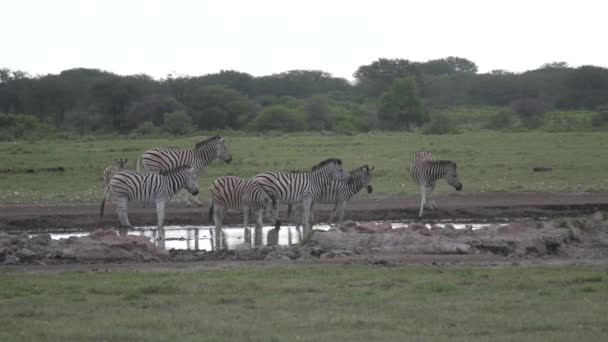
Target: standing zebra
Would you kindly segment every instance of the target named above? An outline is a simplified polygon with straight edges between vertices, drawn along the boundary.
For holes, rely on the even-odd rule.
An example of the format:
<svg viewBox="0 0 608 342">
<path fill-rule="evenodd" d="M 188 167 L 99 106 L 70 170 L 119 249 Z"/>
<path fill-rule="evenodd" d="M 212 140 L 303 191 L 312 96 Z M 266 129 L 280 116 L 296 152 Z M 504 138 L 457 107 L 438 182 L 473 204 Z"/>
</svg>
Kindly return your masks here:
<svg viewBox="0 0 608 342">
<path fill-rule="evenodd" d="M 295 204 L 302 205 L 302 220 L 304 227 L 304 236 L 308 237 L 312 230 L 309 223 L 309 219 L 312 201 L 333 181 L 341 181 L 352 182 L 352 177 L 346 172 L 343 169 L 341 160 L 332 158 L 323 161 L 312 167 L 311 172 L 270 172 L 259 174 L 253 178 L 258 181 L 268 193 L 275 197 L 277 201 L 282 201 L 288 204 Z"/>
<path fill-rule="evenodd" d="M 448 184 L 455 188 L 459 192 L 462 188 L 462 184 L 459 180 L 457 173 L 457 167 L 455 162 L 447 160 L 433 160 L 432 154 L 429 152 L 417 152 L 414 157 L 411 167 L 411 175 L 414 183 L 420 185 L 421 197 L 421 201 L 419 213 L 419 217 L 423 217 L 423 209 L 426 202 L 426 194 L 427 190 L 432 209 L 436 208 L 435 201 L 431 199 L 432 192 L 434 189 L 438 179 L 445 178 Z"/>
<path fill-rule="evenodd" d="M 227 164 L 231 162 L 232 158 L 225 143 L 224 138 L 219 136 L 215 136 L 197 143 L 193 149 L 155 148 L 145 151 L 137 164 L 137 170 L 140 171 L 140 164 L 150 172 L 156 173 L 173 169 L 187 165 L 196 169 L 201 175 L 213 161 L 217 159 L 224 160 Z M 197 205 L 202 205 L 199 199 L 193 198 Z"/>
<path fill-rule="evenodd" d="M 162 171 L 158 174 L 146 173 L 142 173 L 134 171 L 122 171 L 113 176 L 104 190 L 104 198 L 102 201 L 100 209 L 100 217 L 103 217 L 105 202 L 109 197 L 113 198 L 117 206 L 117 211 L 120 222 L 122 228 L 130 228 L 131 225 L 128 219 L 128 201 L 135 200 L 143 202 L 155 201 L 157 212 L 157 225 L 160 237 L 164 239 L 164 232 L 163 228 L 165 204 L 176 192 L 184 188 L 193 195 L 199 194 L 197 176 L 198 178 L 198 171 L 188 166 L 182 166 L 169 171 Z"/>
<path fill-rule="evenodd" d="M 314 200 L 312 206 L 313 208 L 315 203 L 328 204 L 334 204 L 329 218 L 328 223 L 332 222 L 337 212 L 339 225 L 340 227 L 343 221 L 345 208 L 349 201 L 364 188 L 366 188 L 368 193 L 372 193 L 373 189 L 371 184 L 372 180 L 372 172 L 375 168 L 364 165 L 349 172 L 353 180 L 351 184 L 343 181 L 332 181 L 328 187 L 322 189 L 322 192 Z M 314 223 L 314 210 L 311 209 L 310 218 Z M 288 212 L 291 212 L 291 205 L 289 205 Z"/>
<path fill-rule="evenodd" d="M 122 158 L 118 160 L 115 160 L 113 164 L 105 168 L 103 172 L 104 182 L 104 189 L 108 184 L 111 178 L 117 173 L 126 169 L 127 169 L 126 165 L 128 160 L 126 159 L 122 159 Z"/>
<path fill-rule="evenodd" d="M 275 229 L 280 229 L 280 222 L 277 217 L 276 202 L 274 197 L 265 191 L 259 183 L 253 180 L 232 176 L 224 176 L 215 180 L 210 188 L 211 198 L 211 203 L 209 211 L 209 221 L 214 220 L 215 226 L 215 244 L 216 248 L 226 247 L 221 228 L 223 217 L 228 209 L 243 211 L 244 217 L 244 229 L 247 236 L 249 211 L 252 210 L 256 216 L 256 225 L 254 233 L 254 245 L 259 247 L 262 243 L 262 239 L 263 217 L 265 209 L 270 209 L 271 213 L 275 213 Z"/>
</svg>

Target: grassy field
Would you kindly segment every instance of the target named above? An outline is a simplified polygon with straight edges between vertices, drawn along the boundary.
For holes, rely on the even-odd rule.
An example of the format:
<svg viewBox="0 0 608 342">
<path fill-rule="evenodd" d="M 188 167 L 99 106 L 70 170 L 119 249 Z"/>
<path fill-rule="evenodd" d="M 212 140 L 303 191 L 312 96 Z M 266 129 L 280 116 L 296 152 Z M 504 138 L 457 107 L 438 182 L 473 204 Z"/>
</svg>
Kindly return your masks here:
<svg viewBox="0 0 608 342">
<path fill-rule="evenodd" d="M 557 133 L 532 132 L 518 133 L 503 133 L 483 131 L 452 135 L 422 135 L 410 133 L 373 133 L 350 136 L 329 136 L 310 134 L 278 134 L 258 136 L 227 135 L 226 139 L 233 156 L 233 162 L 228 165 L 216 161 L 200 179 L 203 199 L 207 196 L 207 187 L 217 176 L 226 175 L 252 176 L 262 171 L 304 169 L 328 157 L 342 157 L 347 169 L 354 168 L 366 163 L 376 166 L 374 185 L 376 194 L 414 194 L 416 190 L 408 175 L 409 165 L 414 152 L 422 149 L 432 151 L 437 159 L 450 159 L 456 161 L 465 192 L 510 191 L 597 191 L 608 190 L 608 159 L 604 153 L 608 148 L 608 134 L 601 132 Z M 98 202 L 102 193 L 102 170 L 115 158 L 129 158 L 131 167 L 145 149 L 161 146 L 190 147 L 205 137 L 193 136 L 173 139 L 158 139 L 92 138 L 76 140 L 0 142 L 0 203 L 65 203 Z M 66 172 L 6 173 L 6 169 L 37 169 L 63 166 Z M 536 173 L 531 170 L 537 166 L 552 166 L 553 172 Z M 454 191 L 443 182 L 438 187 L 438 193 Z"/>
<path fill-rule="evenodd" d="M 608 272 L 606 267 L 484 268 L 375 267 L 358 265 L 329 265 L 299 266 L 192 273 L 113 272 L 105 273 L 81 272 L 50 274 L 21 274 L 0 270 L 0 341 L 160 341 L 168 340 L 191 341 L 284 341 L 288 340 L 317 341 L 397 341 L 404 340 L 427 341 L 574 341 L 600 341 L 608 339 Z"/>
</svg>

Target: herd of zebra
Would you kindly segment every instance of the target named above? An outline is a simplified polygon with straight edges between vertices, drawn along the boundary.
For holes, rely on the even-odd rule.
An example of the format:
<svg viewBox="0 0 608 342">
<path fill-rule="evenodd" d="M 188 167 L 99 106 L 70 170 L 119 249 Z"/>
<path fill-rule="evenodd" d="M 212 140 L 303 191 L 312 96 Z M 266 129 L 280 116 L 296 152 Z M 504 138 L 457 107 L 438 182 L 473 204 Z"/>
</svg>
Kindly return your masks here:
<svg viewBox="0 0 608 342">
<path fill-rule="evenodd" d="M 263 220 L 264 216 L 270 217 L 278 231 L 281 224 L 277 207 L 279 203 L 289 204 L 289 213 L 292 205 L 301 210 L 303 237 L 308 236 L 312 232 L 313 208 L 315 203 L 333 204 L 330 223 L 337 212 L 339 226 L 343 222 L 345 206 L 361 189 L 366 188 L 368 193 L 372 193 L 372 167 L 364 165 L 346 173 L 340 159 L 330 158 L 320 162 L 309 170 L 284 172 L 267 172 L 259 174 L 250 179 L 232 176 L 223 176 L 215 180 L 210 189 L 211 204 L 209 211 L 209 220 L 215 223 L 215 245 L 219 247 L 226 245 L 221 229 L 224 216 L 227 210 L 243 211 L 244 217 L 244 229 L 248 233 L 248 218 L 252 212 L 256 218 L 254 235 L 255 245 L 261 245 Z M 99 214 L 103 216 L 105 203 L 110 200 L 115 204 L 121 228 L 131 228 L 127 213 L 129 200 L 156 204 L 159 239 L 164 239 L 163 228 L 165 205 L 179 190 L 184 189 L 191 193 L 197 203 L 201 203 L 196 197 L 199 193 L 198 178 L 214 160 L 222 160 L 226 163 L 233 161 L 223 137 L 215 136 L 198 143 L 191 149 L 155 148 L 145 151 L 137 163 L 137 170 L 126 170 L 127 159 L 121 159 L 104 170 L 104 195 Z M 456 170 L 456 163 L 451 161 L 435 161 L 430 152 L 417 152 L 413 160 L 410 173 L 413 180 L 421 188 L 420 218 L 427 200 L 427 193 L 433 209 L 436 203 L 430 199 L 438 179 L 443 178 L 457 190 L 463 189 Z"/>
</svg>

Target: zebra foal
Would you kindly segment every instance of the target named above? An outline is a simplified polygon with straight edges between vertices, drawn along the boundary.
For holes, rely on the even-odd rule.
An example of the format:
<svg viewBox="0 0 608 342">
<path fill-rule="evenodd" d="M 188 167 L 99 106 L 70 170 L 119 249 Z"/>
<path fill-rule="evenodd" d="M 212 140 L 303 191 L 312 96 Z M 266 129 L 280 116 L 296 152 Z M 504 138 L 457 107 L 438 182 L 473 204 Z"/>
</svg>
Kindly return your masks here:
<svg viewBox="0 0 608 342">
<path fill-rule="evenodd" d="M 196 144 L 193 149 L 155 148 L 145 151 L 137 163 L 137 171 L 146 170 L 153 173 L 174 169 L 183 166 L 189 166 L 195 168 L 201 174 L 205 171 L 210 164 L 216 159 L 221 160 L 228 164 L 233 160 L 222 136 L 214 136 Z M 203 204 L 197 198 L 194 198 L 194 202 L 199 206 Z"/>
<path fill-rule="evenodd" d="M 242 211 L 244 215 L 244 229 L 246 237 L 248 232 L 248 221 L 250 209 L 256 216 L 256 224 L 254 234 L 254 245 L 259 247 L 262 243 L 262 233 L 264 210 L 269 209 L 271 213 L 277 213 L 276 206 L 276 201 L 274 197 L 266 192 L 260 184 L 254 180 L 231 176 L 224 176 L 215 180 L 210 189 L 211 199 L 211 203 L 209 211 L 209 221 L 213 220 L 215 224 L 215 244 L 216 248 L 226 247 L 221 228 L 223 219 L 227 210 L 233 210 Z M 274 217 L 275 225 L 275 229 L 280 229 L 280 222 L 277 217 Z"/>
<path fill-rule="evenodd" d="M 302 220 L 304 228 L 304 236 L 307 238 L 312 231 L 309 221 L 312 201 L 333 181 L 339 181 L 352 182 L 352 176 L 343 170 L 341 159 L 329 158 L 312 167 L 311 171 L 307 172 L 269 172 L 256 175 L 253 179 L 260 183 L 264 189 L 275 198 L 277 202 L 282 201 L 288 204 L 297 204 L 302 206 Z M 280 216 L 276 214 L 277 219 Z"/>
<path fill-rule="evenodd" d="M 366 188 L 368 193 L 372 193 L 373 189 L 372 182 L 372 171 L 376 168 L 365 165 L 348 172 L 352 178 L 352 182 L 350 183 L 342 181 L 332 181 L 328 187 L 323 188 L 320 194 L 314 200 L 312 206 L 313 208 L 315 203 L 328 204 L 333 204 L 328 223 L 331 223 L 337 214 L 339 227 L 343 223 L 345 207 L 355 195 L 356 195 L 364 188 Z M 311 208 L 310 218 L 314 223 L 314 210 Z M 288 214 L 291 210 L 291 204 L 288 208 Z"/>
<path fill-rule="evenodd" d="M 128 159 L 121 159 L 114 160 L 114 164 L 111 165 L 105 168 L 103 172 L 104 182 L 104 188 L 107 186 L 111 178 L 117 173 L 123 170 L 127 170 L 127 165 Z"/>
<path fill-rule="evenodd" d="M 446 179 L 447 183 L 453 187 L 459 192 L 462 188 L 462 184 L 459 179 L 457 173 L 457 167 L 455 162 L 447 160 L 433 160 L 431 152 L 417 152 L 414 157 L 411 167 L 411 176 L 414 183 L 420 186 L 421 197 L 419 217 L 423 217 L 423 209 L 426 202 L 426 195 L 428 190 L 428 196 L 431 201 L 431 209 L 437 208 L 435 202 L 431 197 L 437 181 L 442 178 Z"/>
<path fill-rule="evenodd" d="M 154 201 L 156 205 L 157 215 L 157 225 L 160 237 L 164 238 L 163 226 L 165 213 L 165 205 L 177 191 L 184 188 L 193 195 L 197 195 L 199 191 L 197 178 L 199 173 L 193 168 L 187 166 L 183 166 L 169 171 L 163 171 L 158 174 L 146 173 L 142 173 L 134 171 L 123 171 L 119 172 L 113 176 L 104 190 L 104 197 L 101 204 L 100 211 L 100 217 L 102 217 L 104 212 L 105 202 L 111 197 L 116 204 L 118 217 L 122 228 L 132 228 L 128 218 L 128 202 L 134 200 L 144 202 L 149 202 Z"/>
</svg>

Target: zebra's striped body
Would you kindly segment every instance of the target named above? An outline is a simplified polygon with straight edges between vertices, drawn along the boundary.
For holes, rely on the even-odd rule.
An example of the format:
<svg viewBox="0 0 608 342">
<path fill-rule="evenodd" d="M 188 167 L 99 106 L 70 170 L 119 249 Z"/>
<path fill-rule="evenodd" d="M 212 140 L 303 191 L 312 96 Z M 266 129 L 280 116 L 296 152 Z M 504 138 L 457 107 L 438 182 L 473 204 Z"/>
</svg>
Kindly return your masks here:
<svg viewBox="0 0 608 342">
<path fill-rule="evenodd" d="M 118 160 L 115 160 L 113 164 L 105 168 L 103 172 L 104 182 L 104 188 L 107 186 L 111 178 L 117 173 L 121 171 L 126 170 L 127 161 L 129 160 L 125 159 L 122 159 L 122 158 Z"/>
<path fill-rule="evenodd" d="M 265 209 L 269 209 L 271 213 L 277 213 L 275 200 L 271 195 L 267 193 L 259 183 L 254 180 L 231 176 L 224 176 L 215 180 L 210 189 L 211 199 L 211 204 L 209 212 L 209 222 L 213 218 L 215 225 L 215 234 L 216 246 L 220 249 L 220 243 L 224 242 L 221 236 L 221 228 L 224 215 L 227 210 L 231 210 L 242 211 L 244 215 L 244 222 L 245 236 L 247 236 L 248 230 L 248 218 L 250 209 L 256 216 L 256 223 L 254 243 L 257 247 L 262 244 L 262 237 L 263 217 Z M 275 216 L 275 228 L 280 229 L 280 221 Z"/>
<path fill-rule="evenodd" d="M 352 177 L 342 169 L 342 161 L 339 159 L 327 159 L 312 168 L 310 172 L 269 172 L 260 174 L 254 177 L 254 180 L 258 181 L 266 191 L 274 197 L 277 201 L 281 201 L 288 204 L 301 204 L 303 208 L 302 221 L 304 225 L 304 233 L 306 237 L 311 231 L 309 223 L 309 218 L 312 201 L 333 181 L 341 181 L 352 182 Z"/>
<path fill-rule="evenodd" d="M 211 162 L 217 159 L 230 163 L 232 159 L 227 147 L 226 146 L 223 138 L 219 136 L 215 136 L 196 144 L 195 149 L 155 148 L 145 151 L 140 159 L 138 163 L 138 172 L 140 169 L 140 162 L 148 172 L 155 172 L 166 171 L 183 166 L 189 166 L 196 169 L 200 173 L 204 172 Z"/>
<path fill-rule="evenodd" d="M 164 171 L 158 174 L 146 173 L 142 173 L 134 171 L 122 171 L 113 176 L 110 181 L 104 192 L 104 198 L 101 205 L 100 212 L 100 216 L 103 216 L 104 206 L 106 201 L 110 196 L 116 203 L 118 216 L 122 227 L 127 228 L 131 227 L 128 217 L 128 201 L 135 201 L 147 202 L 154 201 L 156 205 L 159 232 L 164 236 L 162 229 L 164 218 L 164 211 L 165 205 L 176 192 L 184 188 L 195 196 L 199 192 L 197 179 L 198 173 L 195 169 L 185 166 L 169 171 Z"/>
<path fill-rule="evenodd" d="M 367 192 L 371 193 L 373 189 L 371 184 L 372 180 L 372 176 L 371 172 L 375 168 L 371 168 L 367 165 L 364 165 L 356 169 L 348 171 L 352 178 L 352 182 L 336 181 L 331 182 L 329 186 L 323 189 L 317 198 L 313 199 L 315 203 L 334 204 L 329 219 L 330 224 L 333 220 L 334 216 L 338 213 L 338 218 L 339 226 L 341 226 L 343 221 L 345 208 L 349 201 L 364 188 L 367 188 Z M 311 210 L 311 220 L 314 220 L 313 215 L 313 210 Z"/>
<path fill-rule="evenodd" d="M 448 184 L 455 188 L 459 192 L 462 188 L 462 184 L 459 180 L 457 173 L 457 167 L 455 162 L 447 160 L 434 161 L 431 152 L 417 152 L 412 162 L 411 171 L 411 176 L 414 182 L 421 187 L 421 201 L 419 213 L 419 217 L 422 217 L 424 205 L 426 204 L 426 196 L 427 190 L 432 209 L 436 208 L 435 202 L 431 198 L 432 192 L 436 185 L 437 180 L 445 178 Z"/>
<path fill-rule="evenodd" d="M 217 159 L 230 163 L 232 158 L 225 143 L 223 138 L 219 136 L 215 136 L 197 144 L 193 149 L 155 148 L 145 151 L 137 164 L 137 170 L 140 171 L 140 164 L 143 165 L 143 169 L 155 173 L 171 170 L 179 167 L 186 166 L 192 167 L 202 174 L 213 161 Z M 199 206 L 202 203 L 195 197 L 195 201 Z"/>
</svg>

